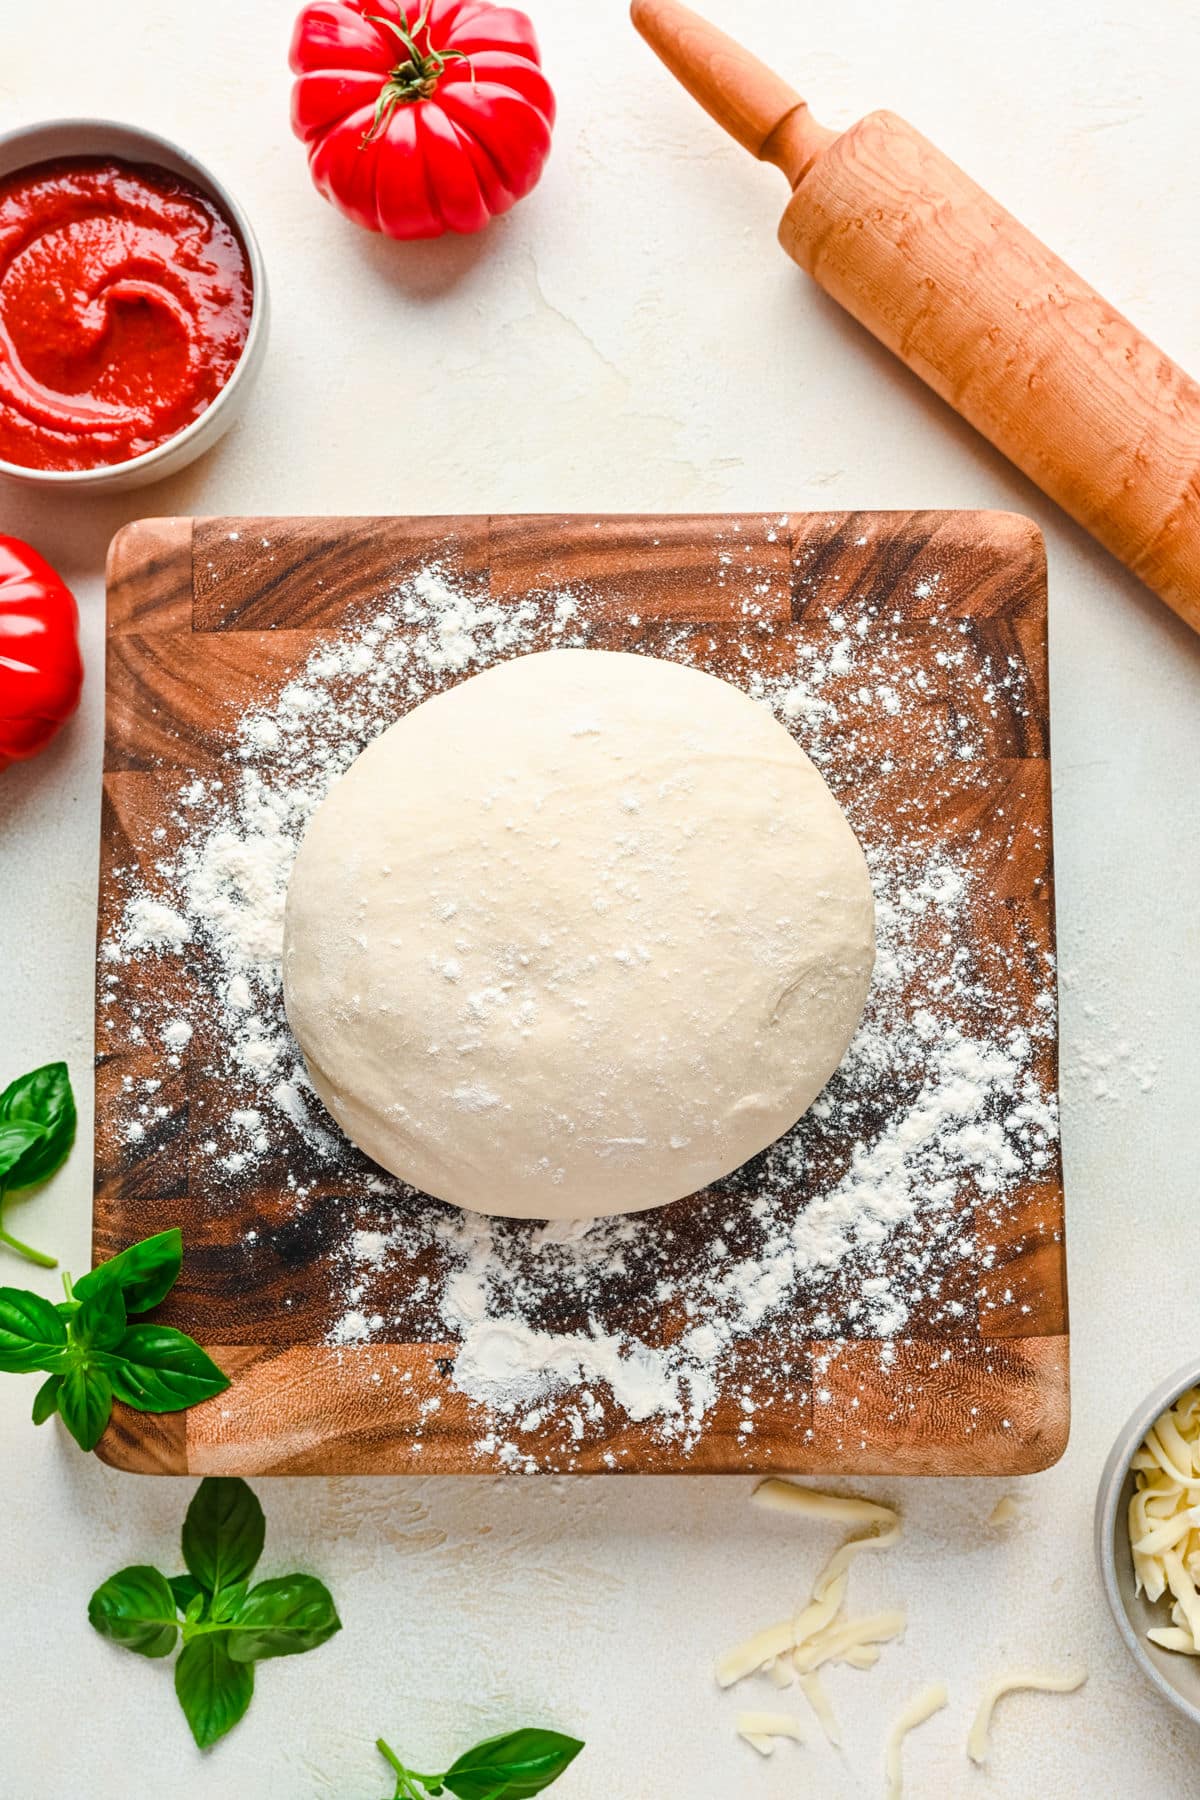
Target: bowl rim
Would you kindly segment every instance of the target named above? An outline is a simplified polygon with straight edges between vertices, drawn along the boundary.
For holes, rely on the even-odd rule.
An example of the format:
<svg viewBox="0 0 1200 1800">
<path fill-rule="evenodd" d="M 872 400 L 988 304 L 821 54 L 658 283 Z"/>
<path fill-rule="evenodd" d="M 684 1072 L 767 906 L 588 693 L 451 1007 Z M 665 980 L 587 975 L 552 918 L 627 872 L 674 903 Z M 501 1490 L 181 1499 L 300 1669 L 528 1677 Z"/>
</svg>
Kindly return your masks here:
<svg viewBox="0 0 1200 1800">
<path fill-rule="evenodd" d="M 1187 1388 L 1200 1384 L 1200 1357 L 1195 1357 L 1155 1386 L 1129 1417 L 1110 1450 L 1100 1481 L 1094 1520 L 1095 1551 L 1107 1604 L 1123 1641 L 1144 1675 L 1173 1707 L 1200 1727 L 1200 1705 L 1186 1698 L 1162 1674 L 1150 1657 L 1126 1610 L 1116 1579 L 1116 1535 L 1118 1510 L 1133 1456 L 1151 1425 Z"/>
<path fill-rule="evenodd" d="M 145 143 L 150 163 L 155 149 L 166 152 L 188 168 L 189 176 L 227 212 L 246 250 L 251 279 L 251 312 L 246 341 L 228 380 L 198 416 L 178 432 L 134 458 L 78 470 L 45 470 L 0 459 L 0 475 L 25 484 L 64 489 L 96 487 L 149 469 L 187 444 L 206 427 L 255 363 L 259 344 L 266 328 L 267 304 L 266 270 L 258 240 L 246 212 L 229 188 L 196 156 L 172 139 L 151 129 L 119 119 L 92 115 L 67 115 L 28 122 L 0 132 L 0 152 L 44 132 L 118 132 Z M 62 155 L 103 155 L 104 151 L 82 148 Z M 32 157 L 27 167 L 55 157 Z"/>
</svg>

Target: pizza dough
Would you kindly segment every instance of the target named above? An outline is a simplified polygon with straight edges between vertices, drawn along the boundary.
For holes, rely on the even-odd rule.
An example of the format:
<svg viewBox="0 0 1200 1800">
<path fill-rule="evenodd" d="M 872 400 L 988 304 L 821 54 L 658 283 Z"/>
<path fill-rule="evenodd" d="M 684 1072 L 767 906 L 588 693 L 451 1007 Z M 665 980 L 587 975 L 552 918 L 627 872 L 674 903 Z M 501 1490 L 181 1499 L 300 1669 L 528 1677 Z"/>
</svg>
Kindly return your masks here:
<svg viewBox="0 0 1200 1800">
<path fill-rule="evenodd" d="M 804 1112 L 840 1061 L 862 1012 L 874 956 L 874 910 L 865 859 L 845 818 L 815 768 L 766 709 L 729 684 L 687 667 L 636 655 L 563 649 L 503 663 L 422 704 L 375 740 L 337 783 L 311 821 L 290 882 L 285 926 L 284 1000 L 317 1092 L 348 1135 L 375 1160 L 417 1188 L 476 1211 L 535 1218 L 586 1217 L 648 1209 L 698 1191 L 767 1146 Z"/>
</svg>

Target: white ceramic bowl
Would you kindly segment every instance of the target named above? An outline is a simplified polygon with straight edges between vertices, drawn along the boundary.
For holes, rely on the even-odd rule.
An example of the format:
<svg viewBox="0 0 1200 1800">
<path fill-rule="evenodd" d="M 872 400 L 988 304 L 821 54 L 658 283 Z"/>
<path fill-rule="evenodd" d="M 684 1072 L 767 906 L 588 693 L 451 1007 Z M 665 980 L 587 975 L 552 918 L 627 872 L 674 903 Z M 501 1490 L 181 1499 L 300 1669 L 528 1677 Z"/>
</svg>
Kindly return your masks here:
<svg viewBox="0 0 1200 1800">
<path fill-rule="evenodd" d="M 252 307 L 248 336 L 239 361 L 228 381 L 205 411 L 181 431 L 157 447 L 125 462 L 79 471 L 50 471 L 25 467 L 0 459 L 0 477 L 40 491 L 68 494 L 117 491 L 143 485 L 171 475 L 213 446 L 237 419 L 247 403 L 266 351 L 269 311 L 267 280 L 261 252 L 247 217 L 235 198 L 206 168 L 177 145 L 147 130 L 100 119 L 70 118 L 21 127 L 0 134 L 0 178 L 46 159 L 104 155 L 130 162 L 156 164 L 192 182 L 217 203 L 233 223 L 247 252 L 252 285 Z"/>
<path fill-rule="evenodd" d="M 1146 1630 L 1171 1623 L 1166 1600 L 1153 1604 L 1136 1593 L 1127 1524 L 1128 1507 L 1134 1491 L 1134 1476 L 1129 1464 L 1151 1425 L 1187 1388 L 1200 1383 L 1200 1359 L 1194 1359 L 1154 1389 L 1127 1422 L 1114 1445 L 1102 1474 L 1095 1516 L 1095 1550 L 1106 1597 L 1120 1633 L 1136 1663 L 1164 1697 L 1195 1724 L 1200 1725 L 1200 1659 L 1163 1650 L 1146 1639 Z"/>
</svg>

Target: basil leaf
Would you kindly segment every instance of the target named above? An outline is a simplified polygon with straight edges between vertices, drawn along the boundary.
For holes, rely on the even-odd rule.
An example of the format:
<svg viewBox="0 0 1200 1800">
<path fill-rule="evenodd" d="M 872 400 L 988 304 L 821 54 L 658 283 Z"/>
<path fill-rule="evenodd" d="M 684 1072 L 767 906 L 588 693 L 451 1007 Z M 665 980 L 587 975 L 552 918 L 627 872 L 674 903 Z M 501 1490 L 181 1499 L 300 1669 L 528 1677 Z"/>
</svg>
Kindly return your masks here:
<svg viewBox="0 0 1200 1800">
<path fill-rule="evenodd" d="M 486 1740 L 457 1759 L 441 1778 L 445 1787 L 460 1800 L 528 1800 L 554 1783 L 584 1747 L 581 1741 L 555 1732 L 531 1728 L 523 1728 Z"/>
<path fill-rule="evenodd" d="M 39 1388 L 33 1402 L 32 1419 L 35 1426 L 40 1426 L 58 1411 L 58 1396 L 61 1385 L 62 1377 L 58 1375 L 51 1375 Z"/>
<path fill-rule="evenodd" d="M 193 1339 L 175 1329 L 151 1324 L 130 1325 L 111 1351 L 96 1356 L 111 1378 L 116 1398 L 140 1411 L 167 1412 L 182 1410 L 225 1390 L 230 1385 L 229 1380 Z"/>
<path fill-rule="evenodd" d="M 78 1312 L 69 1323 L 69 1334 L 73 1341 L 89 1349 L 110 1350 L 119 1343 L 126 1331 L 126 1312 L 124 1299 L 120 1288 L 115 1285 L 101 1288 L 88 1296 L 81 1305 Z"/>
<path fill-rule="evenodd" d="M 265 1537 L 265 1518 L 260 1504 L 250 1487 L 239 1478 L 209 1478 L 203 1480 L 189 1504 L 182 1531 L 182 1547 L 185 1564 L 193 1577 L 212 1593 L 245 1581 L 251 1574 L 261 1556 Z"/>
<path fill-rule="evenodd" d="M 131 1246 L 82 1277 L 74 1286 L 76 1297 L 83 1301 L 102 1287 L 116 1282 L 123 1293 L 127 1315 L 146 1313 L 160 1303 L 179 1277 L 182 1261 L 182 1232 L 174 1227 Z"/>
<path fill-rule="evenodd" d="M 245 1714 L 253 1695 L 254 1675 L 252 1666 L 231 1660 L 222 1634 L 210 1633 L 193 1639 L 184 1646 L 175 1667 L 175 1690 L 197 1745 L 203 1749 L 216 1742 L 235 1726 Z"/>
<path fill-rule="evenodd" d="M 207 1597 L 202 1590 L 192 1596 L 186 1607 L 184 1615 L 185 1623 L 190 1624 L 198 1623 L 201 1619 L 205 1609 Z"/>
<path fill-rule="evenodd" d="M 62 1117 L 69 1109 L 72 1093 L 66 1062 L 60 1061 L 42 1066 L 12 1081 L 0 1094 L 0 1122 L 30 1121 L 46 1129 L 55 1128 Z"/>
<path fill-rule="evenodd" d="M 3 1287 L 0 1291 L 0 1372 L 21 1373 L 43 1368 L 54 1369 L 64 1360 L 67 1350 L 67 1334 L 65 1325 L 52 1304 L 37 1294 L 26 1290 Z"/>
<path fill-rule="evenodd" d="M 229 1654 L 239 1662 L 258 1661 L 305 1652 L 323 1644 L 342 1627 L 330 1594 L 319 1580 L 301 1573 L 261 1582 L 248 1593 L 233 1622 L 229 1638 Z"/>
<path fill-rule="evenodd" d="M 198 1595 L 204 1596 L 204 1589 L 189 1573 L 167 1579 L 168 1584 L 174 1596 L 177 1607 L 185 1613 L 193 1599 Z"/>
<path fill-rule="evenodd" d="M 82 1450 L 90 1452 L 102 1436 L 111 1415 L 113 1400 L 113 1389 L 107 1373 L 97 1366 L 76 1362 L 69 1365 L 62 1376 L 58 1396 L 58 1409 L 67 1428 Z"/>
<path fill-rule="evenodd" d="M 88 1618 L 94 1629 L 123 1647 L 143 1656 L 158 1658 L 168 1655 L 175 1646 L 178 1634 L 174 1598 L 167 1582 L 157 1569 L 143 1565 L 127 1568 L 110 1577 L 92 1594 L 88 1608 Z"/>
<path fill-rule="evenodd" d="M 6 1187 L 17 1184 L 11 1181 L 11 1176 L 22 1160 L 43 1138 L 45 1134 L 39 1125 L 28 1121 L 17 1123 L 0 1121 L 0 1182 Z"/>
<path fill-rule="evenodd" d="M 46 1180 L 65 1161 L 75 1137 L 77 1113 L 66 1062 L 58 1062 L 43 1066 L 11 1083 L 0 1095 L 0 1127 L 24 1125 L 38 1127 L 38 1137 L 28 1147 L 18 1162 L 7 1170 L 7 1186 L 13 1189 L 27 1187 Z"/>
<path fill-rule="evenodd" d="M 217 1593 L 214 1597 L 211 1612 L 211 1621 L 223 1623 L 231 1621 L 236 1616 L 246 1597 L 248 1586 L 248 1582 L 242 1581 Z"/>
</svg>

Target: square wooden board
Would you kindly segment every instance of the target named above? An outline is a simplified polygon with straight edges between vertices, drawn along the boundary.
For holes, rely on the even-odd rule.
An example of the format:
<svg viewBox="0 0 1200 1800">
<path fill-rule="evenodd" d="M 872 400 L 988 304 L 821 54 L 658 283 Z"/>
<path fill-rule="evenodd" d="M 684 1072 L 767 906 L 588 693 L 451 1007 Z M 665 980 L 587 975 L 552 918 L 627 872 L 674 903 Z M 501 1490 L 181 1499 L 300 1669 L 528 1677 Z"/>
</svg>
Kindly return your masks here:
<svg viewBox="0 0 1200 1800">
<path fill-rule="evenodd" d="M 844 515 L 220 519 L 141 520 L 113 540 L 108 571 L 107 723 L 101 856 L 100 941 L 116 929 L 129 869 L 151 872 L 178 792 L 195 777 L 227 772 L 235 722 L 249 705 L 270 700 L 321 639 L 352 621 L 383 590 L 436 555 L 493 602 L 569 584 L 586 596 L 595 647 L 667 653 L 681 631 L 693 634 L 693 657 L 718 675 L 746 680 L 746 607 L 760 620 L 749 653 L 770 669 L 808 637 L 828 646 L 842 616 L 871 613 L 911 645 L 955 620 L 956 657 L 929 656 L 928 723 L 972 737 L 971 759 L 934 769 L 930 734 L 880 707 L 858 708 L 852 681 L 840 687 L 831 779 L 874 785 L 873 805 L 906 831 L 942 840 L 970 863 L 988 903 L 970 909 L 971 948 L 1005 957 L 1033 1006 L 1033 962 L 1054 952 L 1044 548 L 1034 525 L 1012 514 L 936 513 Z M 410 1341 L 330 1346 L 337 1185 L 319 1188 L 299 1221 L 283 1180 L 303 1159 L 302 1145 L 254 1176 L 233 1204 L 209 1184 L 201 1141 L 213 1109 L 238 1103 L 215 1090 L 200 1031 L 173 1071 L 129 1030 L 140 996 L 195 977 L 151 957 L 124 966 L 114 1007 L 110 966 L 99 961 L 94 1247 L 97 1260 L 158 1229 L 184 1227 L 184 1274 L 160 1316 L 199 1338 L 234 1379 L 220 1400 L 169 1418 L 117 1410 L 99 1453 L 116 1467 L 155 1473 L 495 1473 L 501 1456 L 480 1451 L 489 1416 L 452 1385 L 456 1345 L 414 1329 Z M 553 1421 L 521 1438 L 528 1467 L 639 1472 L 754 1471 L 1018 1474 L 1044 1467 L 1062 1454 L 1068 1431 L 1068 1352 L 1061 1169 L 1056 1145 L 1046 1164 L 1028 1176 L 974 1265 L 958 1271 L 959 1323 L 917 1317 L 887 1349 L 876 1339 L 788 1342 L 804 1378 L 801 1401 L 764 1400 L 752 1437 L 741 1431 L 745 1359 L 687 1450 L 615 1412 L 566 1459 Z M 163 1114 L 136 1144 L 122 1127 L 123 1082 L 162 1077 Z M 998 704 L 983 675 L 1001 666 L 1019 673 L 1022 705 Z M 1045 1032 L 1038 1055 L 1042 1085 L 1056 1089 L 1057 1036 Z M 413 1272 L 401 1264 L 390 1278 L 390 1309 L 402 1315 Z M 686 1256 L 686 1201 L 671 1213 Z M 257 1255 L 245 1253 L 250 1225 L 259 1233 Z M 772 1352 L 770 1324 L 754 1350 Z"/>
</svg>

